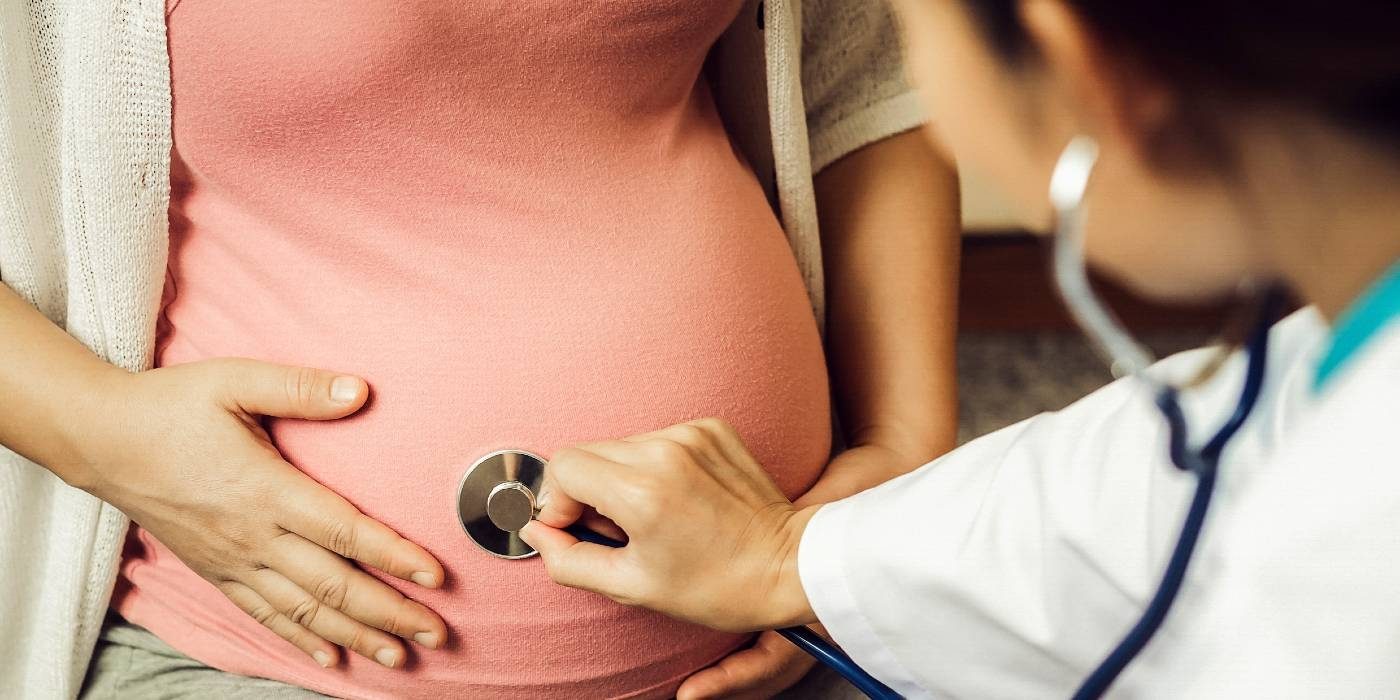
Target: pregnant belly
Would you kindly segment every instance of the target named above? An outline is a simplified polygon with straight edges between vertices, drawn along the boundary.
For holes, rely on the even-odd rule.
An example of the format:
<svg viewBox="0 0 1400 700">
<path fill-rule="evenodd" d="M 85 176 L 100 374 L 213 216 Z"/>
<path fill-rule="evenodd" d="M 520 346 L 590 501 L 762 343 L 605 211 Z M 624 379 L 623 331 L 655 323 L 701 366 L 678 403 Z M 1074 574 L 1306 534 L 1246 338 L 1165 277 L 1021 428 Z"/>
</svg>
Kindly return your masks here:
<svg viewBox="0 0 1400 700">
<path fill-rule="evenodd" d="M 269 432 L 289 462 L 438 557 L 447 571 L 446 585 L 436 592 L 390 581 L 440 614 L 450 628 L 451 644 L 438 652 L 416 648 L 406 676 L 355 657 L 338 669 L 321 671 L 239 612 L 146 539 L 149 555 L 129 557 L 126 575 L 148 613 L 157 592 L 204 636 L 181 649 L 214 665 L 353 697 L 593 697 L 670 694 L 681 677 L 713 661 L 743 641 L 552 584 L 538 559 L 511 561 L 490 557 L 467 540 L 455 518 L 454 490 L 465 468 L 484 453 L 507 447 L 545 455 L 570 444 L 631 435 L 702 416 L 720 416 L 732 423 L 788 495 L 799 495 L 818 477 L 828 452 L 830 419 L 825 365 L 806 297 L 786 244 L 770 215 L 745 221 L 653 221 L 622 233 L 600 220 L 526 252 L 480 245 L 398 254 L 397 268 L 414 273 L 364 275 L 362 266 L 335 264 L 316 270 L 259 270 L 255 284 L 201 282 L 191 271 L 207 269 L 225 251 L 194 229 L 177 240 L 178 294 L 166 310 L 171 329 L 160 362 L 171 364 L 220 355 L 241 355 L 358 373 L 371 383 L 372 400 L 358 415 L 334 422 L 269 421 Z M 283 238 L 251 221 L 240 232 L 274 258 Z M 303 290 L 295 302 L 278 292 Z M 320 280 L 307 295 L 308 277 Z"/>
</svg>

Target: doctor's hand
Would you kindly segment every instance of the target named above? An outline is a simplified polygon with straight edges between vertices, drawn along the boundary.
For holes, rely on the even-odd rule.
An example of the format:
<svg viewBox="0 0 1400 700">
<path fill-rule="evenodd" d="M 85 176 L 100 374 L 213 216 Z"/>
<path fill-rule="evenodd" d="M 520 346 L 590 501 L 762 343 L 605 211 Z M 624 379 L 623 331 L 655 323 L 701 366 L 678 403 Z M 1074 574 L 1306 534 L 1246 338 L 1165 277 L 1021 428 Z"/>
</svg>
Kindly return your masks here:
<svg viewBox="0 0 1400 700">
<path fill-rule="evenodd" d="M 99 415 L 85 419 L 79 445 L 85 467 L 74 484 L 121 509 L 242 610 L 325 666 L 335 664 L 342 646 L 389 667 L 402 667 L 407 655 L 399 636 L 436 649 L 446 640 L 446 627 L 438 615 L 357 567 L 356 562 L 427 587 L 441 586 L 444 574 L 436 559 L 283 460 L 259 421 L 261 415 L 326 421 L 353 414 L 365 403 L 369 389 L 361 379 L 310 369 L 279 366 L 248 360 L 220 359 L 163 368 L 135 374 L 120 372 L 103 388 Z"/>
<path fill-rule="evenodd" d="M 759 635 L 751 646 L 736 651 L 711 666 L 696 672 L 684 681 L 677 692 L 677 700 L 699 700 L 711 698 L 768 698 L 787 690 L 803 678 L 816 664 L 816 660 L 774 631 L 765 631 Z M 927 461 L 927 455 L 917 449 L 903 451 L 893 443 L 878 440 L 853 445 L 836 456 L 825 469 L 823 475 L 809 491 L 794 502 L 799 507 L 832 501 L 874 486 Z"/>
<path fill-rule="evenodd" d="M 648 608 L 674 617 L 725 631 L 744 632 L 815 622 L 797 573 L 797 550 L 801 535 L 816 507 L 799 510 L 785 498 L 728 425 L 716 419 L 705 419 L 622 440 L 590 444 L 556 452 L 548 465 L 540 515 L 519 534 L 540 552 L 550 576 L 563 585 L 598 592 L 620 603 Z M 626 546 L 617 549 L 580 541 L 564 530 L 582 517 L 588 505 L 613 522 L 628 536 Z"/>
</svg>

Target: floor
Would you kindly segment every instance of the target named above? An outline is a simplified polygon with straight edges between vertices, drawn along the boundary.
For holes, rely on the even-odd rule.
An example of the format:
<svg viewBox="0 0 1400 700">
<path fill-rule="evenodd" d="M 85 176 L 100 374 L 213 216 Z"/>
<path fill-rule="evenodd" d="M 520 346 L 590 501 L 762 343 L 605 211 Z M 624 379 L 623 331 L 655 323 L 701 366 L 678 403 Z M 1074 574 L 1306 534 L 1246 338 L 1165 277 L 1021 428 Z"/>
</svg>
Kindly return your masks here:
<svg viewBox="0 0 1400 700">
<path fill-rule="evenodd" d="M 960 340 L 958 363 L 960 402 L 959 444 L 1038 413 L 1061 408 L 1112 380 L 1107 367 L 1082 336 L 1070 331 L 967 331 Z M 1145 342 L 1160 357 L 1173 352 L 1206 344 L 1210 337 L 1205 333 L 1181 330 L 1155 332 L 1146 337 Z"/>
<path fill-rule="evenodd" d="M 1056 410 L 1111 380 L 1105 363 L 1097 356 L 1069 318 L 1050 279 L 1046 241 L 1029 235 L 1011 233 L 996 235 L 970 235 L 963 240 L 959 317 L 960 443 L 1044 411 Z M 1177 351 L 1206 344 L 1226 321 L 1227 309 L 1220 305 L 1170 307 L 1142 301 L 1111 280 L 1095 276 L 1093 284 L 1116 314 L 1160 357 Z"/>
</svg>

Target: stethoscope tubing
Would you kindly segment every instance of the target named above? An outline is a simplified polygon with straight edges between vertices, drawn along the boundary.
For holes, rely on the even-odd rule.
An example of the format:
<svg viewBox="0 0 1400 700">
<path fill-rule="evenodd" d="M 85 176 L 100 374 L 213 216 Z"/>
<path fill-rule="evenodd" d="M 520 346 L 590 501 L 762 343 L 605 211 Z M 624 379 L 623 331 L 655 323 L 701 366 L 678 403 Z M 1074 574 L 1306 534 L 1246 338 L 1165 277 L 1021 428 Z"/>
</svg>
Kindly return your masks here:
<svg viewBox="0 0 1400 700">
<path fill-rule="evenodd" d="M 775 630 L 782 636 L 823 664 L 837 673 L 872 700 L 901 700 L 902 696 L 865 671 L 848 656 L 834 645 L 806 626 L 797 626 Z M 568 529 L 579 540 L 616 548 L 626 546 L 622 543 L 580 526 Z"/>
<path fill-rule="evenodd" d="M 1179 469 L 1197 475 L 1197 485 L 1179 536 L 1158 587 L 1141 617 L 1109 654 L 1082 683 L 1073 696 L 1073 700 L 1095 700 L 1103 695 L 1127 666 L 1143 649 L 1163 623 L 1180 589 L 1201 533 L 1217 480 L 1219 460 L 1225 446 L 1251 414 L 1261 392 L 1267 363 L 1269 330 L 1284 297 L 1279 290 L 1269 290 L 1260 305 L 1259 315 L 1247 343 L 1248 362 L 1245 381 L 1235 408 L 1228 420 L 1200 450 L 1194 453 L 1189 447 L 1187 424 L 1175 388 L 1162 388 L 1155 400 L 1169 427 L 1169 450 L 1172 463 Z"/>
<path fill-rule="evenodd" d="M 847 655 L 808 627 L 790 627 L 776 630 L 776 632 L 829 668 L 837 673 L 868 697 L 874 700 L 895 700 L 903 697 L 875 678 L 859 666 Z"/>
</svg>

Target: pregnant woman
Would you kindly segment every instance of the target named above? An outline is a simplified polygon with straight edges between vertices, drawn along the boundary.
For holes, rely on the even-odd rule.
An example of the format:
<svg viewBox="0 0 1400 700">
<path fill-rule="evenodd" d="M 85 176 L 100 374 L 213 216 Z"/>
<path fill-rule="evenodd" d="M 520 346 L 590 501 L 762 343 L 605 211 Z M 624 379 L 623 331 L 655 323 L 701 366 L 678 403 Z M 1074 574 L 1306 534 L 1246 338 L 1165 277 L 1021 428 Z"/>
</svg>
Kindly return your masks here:
<svg viewBox="0 0 1400 700">
<path fill-rule="evenodd" d="M 740 431 L 789 497 L 818 501 L 846 496 L 923 462 L 951 443 L 950 308 L 956 220 L 952 177 L 912 180 L 937 162 L 912 133 L 920 118 L 902 82 L 885 9 L 877 4 L 659 0 L 523 2 L 183 0 L 165 11 L 171 121 L 170 170 L 144 169 L 140 177 L 169 182 L 168 242 L 147 371 L 131 374 L 99 362 L 30 307 L 31 303 L 101 352 L 118 339 L 83 333 L 72 299 L 92 300 L 100 317 L 115 319 L 127 270 L 45 241 L 70 262 L 68 307 L 42 295 L 45 259 L 17 244 L 37 235 L 6 218 L 0 260 L 0 442 L 130 515 L 104 630 L 89 674 L 85 697 L 237 695 L 383 697 L 695 697 L 777 693 L 811 667 L 786 641 L 719 634 L 551 584 L 539 562 L 493 559 L 464 538 L 452 506 L 457 479 L 478 456 L 507 447 L 548 454 L 576 442 L 634 434 L 699 416 L 723 415 Z M 14 669 L 27 692 L 76 692 L 73 679 L 36 658 Z M 804 14 L 807 61 L 796 84 L 755 57 L 794 49 Z M 80 622 L 71 653 L 85 660 L 91 612 L 65 600 Z M 24 523 L 16 506 L 1 537 L 14 564 Z M 71 555 L 102 579 L 102 544 Z M 133 54 L 120 52 L 111 81 L 137 77 Z M 35 45 L 74 24 L 33 24 Z M 844 434 L 832 436 L 831 384 Z M 25 91 L 0 83 L 10 110 Z M 817 319 L 829 330 L 830 372 Z M 148 22 L 143 5 L 123 27 Z"/>
</svg>

